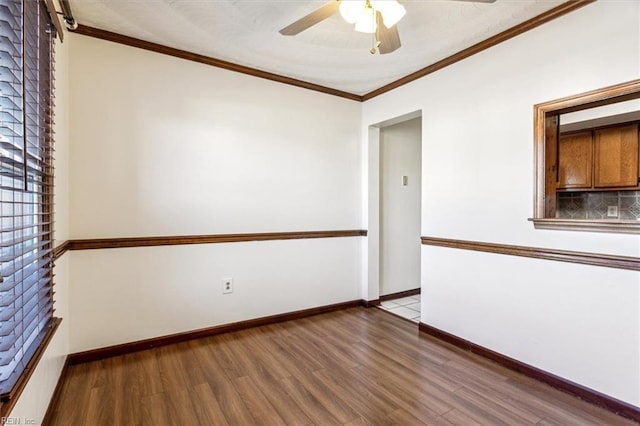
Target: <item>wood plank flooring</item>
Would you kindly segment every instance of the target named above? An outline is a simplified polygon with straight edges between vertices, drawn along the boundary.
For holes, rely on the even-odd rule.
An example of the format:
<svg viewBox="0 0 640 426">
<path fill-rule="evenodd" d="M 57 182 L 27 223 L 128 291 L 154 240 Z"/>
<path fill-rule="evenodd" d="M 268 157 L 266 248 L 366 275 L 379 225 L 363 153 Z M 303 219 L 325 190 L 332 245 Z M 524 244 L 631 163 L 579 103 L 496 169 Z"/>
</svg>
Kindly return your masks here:
<svg viewBox="0 0 640 426">
<path fill-rule="evenodd" d="M 353 308 L 302 319 L 173 345 L 70 367 L 51 424 L 63 426 L 140 425 L 419 425 L 631 425 L 635 423 L 513 372 L 484 359 L 437 341 L 418 332 L 416 325 L 377 309 Z"/>
</svg>

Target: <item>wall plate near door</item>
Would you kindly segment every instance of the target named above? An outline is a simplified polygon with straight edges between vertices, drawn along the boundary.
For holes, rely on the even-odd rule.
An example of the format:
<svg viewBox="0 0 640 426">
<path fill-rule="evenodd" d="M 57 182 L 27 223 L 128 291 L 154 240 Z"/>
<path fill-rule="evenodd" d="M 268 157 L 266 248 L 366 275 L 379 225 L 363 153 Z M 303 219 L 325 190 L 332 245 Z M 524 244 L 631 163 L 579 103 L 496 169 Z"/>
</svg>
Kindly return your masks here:
<svg viewBox="0 0 640 426">
<path fill-rule="evenodd" d="M 222 281 L 222 294 L 228 294 L 233 293 L 233 278 L 223 278 Z"/>
</svg>

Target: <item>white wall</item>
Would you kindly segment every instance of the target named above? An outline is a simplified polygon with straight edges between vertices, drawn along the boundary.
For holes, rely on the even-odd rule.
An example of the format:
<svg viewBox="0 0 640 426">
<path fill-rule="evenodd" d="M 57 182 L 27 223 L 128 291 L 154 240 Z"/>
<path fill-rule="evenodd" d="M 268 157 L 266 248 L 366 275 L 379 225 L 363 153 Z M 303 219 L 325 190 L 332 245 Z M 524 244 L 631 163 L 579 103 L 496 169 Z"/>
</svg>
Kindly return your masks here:
<svg viewBox="0 0 640 426">
<path fill-rule="evenodd" d="M 74 238 L 333 229 L 347 229 L 360 227 L 359 170 L 359 103 L 130 47 L 73 34 L 71 95 L 72 131 L 70 206 L 70 234 Z"/>
<path fill-rule="evenodd" d="M 380 292 L 380 296 L 418 288 L 420 287 L 420 261 L 421 253 L 420 232 L 421 220 L 420 216 L 421 202 L 421 118 L 417 118 L 380 129 Z M 405 187 L 402 182 L 402 176 L 407 176 L 408 180 Z"/>
<path fill-rule="evenodd" d="M 536 230 L 527 219 L 533 215 L 533 104 L 639 78 L 640 3 L 633 1 L 596 2 L 474 56 L 363 104 L 363 151 L 368 151 L 365 129 L 370 125 L 417 110 L 422 110 L 422 233 L 427 236 L 634 256 L 640 256 L 640 239 L 634 235 Z M 422 321 L 476 343 L 640 407 L 640 292 L 640 276 L 637 272 L 423 246 L 422 253 Z"/>
<path fill-rule="evenodd" d="M 74 251 L 72 257 L 70 314 L 72 319 L 71 353 L 89 349 L 203 328 L 271 315 L 359 299 L 359 274 L 360 238 L 325 239 L 238 243 L 102 250 Z M 221 294 L 221 277 L 234 277 L 234 292 L 226 295 Z"/>
<path fill-rule="evenodd" d="M 69 267 L 69 258 L 68 254 L 57 260 L 54 269 L 55 278 L 54 315 L 63 319 L 26 386 L 9 416 L 25 424 L 28 419 L 39 425 L 43 418 L 63 367 L 68 350 L 69 334 L 68 297 Z M 54 164 L 56 169 L 55 180 L 55 213 L 54 217 L 55 227 L 55 246 L 68 239 L 68 190 L 69 106 L 68 99 L 69 83 L 68 74 L 69 44 L 67 36 L 65 42 L 61 44 L 58 38 L 56 45 L 56 70 L 55 142 Z"/>
<path fill-rule="evenodd" d="M 87 37 L 72 35 L 71 78 L 70 237 L 74 238 L 361 229 L 359 126 L 360 103 Z M 72 252 L 70 303 L 72 352 L 361 298 L 360 275 L 362 237 L 124 249 Z M 230 295 L 221 295 L 221 278 L 234 277 L 235 291 Z"/>
</svg>

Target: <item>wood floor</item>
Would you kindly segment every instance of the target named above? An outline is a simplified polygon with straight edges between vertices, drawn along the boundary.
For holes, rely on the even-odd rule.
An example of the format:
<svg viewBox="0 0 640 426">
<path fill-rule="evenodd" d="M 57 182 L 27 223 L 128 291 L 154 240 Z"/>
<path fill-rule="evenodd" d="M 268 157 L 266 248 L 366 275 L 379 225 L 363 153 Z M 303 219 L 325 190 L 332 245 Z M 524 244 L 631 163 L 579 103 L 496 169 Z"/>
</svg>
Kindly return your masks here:
<svg viewBox="0 0 640 426">
<path fill-rule="evenodd" d="M 154 425 L 367 425 L 417 425 L 422 424 L 453 425 L 630 425 L 634 423 L 461 350 L 438 342 L 419 333 L 416 325 L 377 309 L 354 308 L 293 321 L 173 345 L 70 367 L 52 421 L 52 425 Z"/>
</svg>

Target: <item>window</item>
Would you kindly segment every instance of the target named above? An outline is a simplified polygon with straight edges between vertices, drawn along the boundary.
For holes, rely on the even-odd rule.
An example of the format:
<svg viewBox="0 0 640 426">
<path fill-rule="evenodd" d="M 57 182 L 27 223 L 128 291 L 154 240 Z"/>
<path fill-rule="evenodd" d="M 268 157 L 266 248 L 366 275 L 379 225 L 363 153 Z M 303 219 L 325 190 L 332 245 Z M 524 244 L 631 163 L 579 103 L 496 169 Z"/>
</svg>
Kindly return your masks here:
<svg viewBox="0 0 640 426">
<path fill-rule="evenodd" d="M 560 135 L 560 119 L 561 115 L 603 106 L 610 105 L 640 98 L 640 80 L 633 80 L 628 82 L 536 105 L 534 111 L 535 186 L 534 216 L 532 220 L 536 228 L 621 233 L 640 233 L 640 221 L 628 220 L 566 219 L 556 217 L 557 205 L 558 185 L 558 155 Z"/>
<path fill-rule="evenodd" d="M 53 191 L 53 137 L 52 133 L 53 113 L 53 40 L 55 33 L 45 4 L 38 0 L 0 0 L 0 400 L 3 417 L 26 382 L 36 358 L 59 322 L 53 318 L 53 249 L 52 245 Z"/>
</svg>

